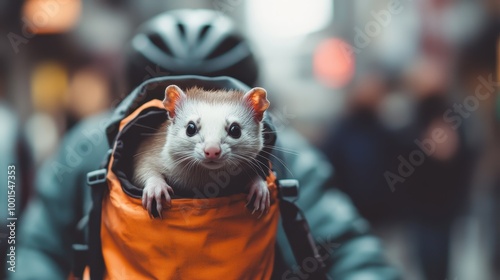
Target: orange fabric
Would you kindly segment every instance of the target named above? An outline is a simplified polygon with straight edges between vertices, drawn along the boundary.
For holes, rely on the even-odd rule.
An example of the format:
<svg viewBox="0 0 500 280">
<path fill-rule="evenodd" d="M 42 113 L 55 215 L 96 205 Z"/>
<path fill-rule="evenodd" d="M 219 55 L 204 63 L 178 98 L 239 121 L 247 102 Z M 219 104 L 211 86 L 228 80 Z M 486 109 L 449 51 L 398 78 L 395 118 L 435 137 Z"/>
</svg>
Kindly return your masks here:
<svg viewBox="0 0 500 280">
<path fill-rule="evenodd" d="M 152 107 L 164 108 L 162 101 L 158 99 L 152 99 L 142 105 L 132 113 L 120 121 L 119 130 L 120 132 L 127 123 L 128 123 L 140 114 L 140 112 L 147 108 Z"/>
<path fill-rule="evenodd" d="M 266 179 L 272 196 L 269 213 L 258 219 L 258 214 L 251 215 L 251 211 L 246 208 L 246 194 L 240 194 L 224 197 L 205 199 L 173 199 L 171 208 L 163 211 L 163 220 L 151 219 L 141 203 L 141 199 L 131 197 L 124 193 L 116 175 L 108 168 L 108 181 L 109 191 L 104 198 L 102 208 L 101 238 L 104 260 L 106 268 L 105 279 L 198 279 L 202 280 L 225 279 L 270 279 L 274 264 L 275 242 L 279 211 L 274 173 Z M 120 129 L 129 121 L 133 119 L 129 116 L 122 121 Z M 150 106 L 157 106 L 156 102 L 148 102 L 149 106 L 142 106 L 138 111 Z M 112 155 L 110 165 L 113 161 Z M 138 115 L 134 112 L 134 117 Z"/>
<path fill-rule="evenodd" d="M 82 279 L 89 280 L 90 278 L 90 270 L 88 266 L 86 266 L 84 270 L 82 278 L 76 278 L 73 274 L 73 272 L 69 273 L 71 274 L 69 275 L 67 280 L 77 280 Z"/>
</svg>

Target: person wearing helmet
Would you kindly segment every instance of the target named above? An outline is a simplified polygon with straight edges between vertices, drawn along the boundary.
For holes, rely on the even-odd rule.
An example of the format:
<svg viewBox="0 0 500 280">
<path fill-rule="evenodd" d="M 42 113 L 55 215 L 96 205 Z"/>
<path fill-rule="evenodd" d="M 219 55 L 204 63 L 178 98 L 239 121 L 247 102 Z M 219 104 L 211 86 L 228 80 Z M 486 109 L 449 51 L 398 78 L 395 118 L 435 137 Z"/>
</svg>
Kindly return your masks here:
<svg viewBox="0 0 500 280">
<path fill-rule="evenodd" d="M 126 72 L 128 79 L 128 89 L 131 90 L 139 85 L 146 79 L 152 77 L 148 73 L 152 70 L 161 74 L 177 75 L 226 76 L 231 76 L 250 86 L 256 82 L 258 75 L 258 68 L 253 54 L 248 44 L 235 29 L 232 21 L 227 17 L 210 10 L 176 10 L 157 16 L 143 24 L 133 38 L 128 49 Z"/>
<path fill-rule="evenodd" d="M 13 279 L 67 279 L 72 266 L 71 247 L 75 239 L 75 229 L 79 221 L 90 209 L 90 189 L 86 184 L 86 174 L 96 169 L 109 148 L 107 143 L 104 129 L 106 121 L 111 116 L 109 112 L 85 120 L 76 126 L 65 136 L 58 152 L 41 168 L 36 184 L 37 197 L 30 204 L 21 222 L 17 252 L 17 271 L 8 275 Z M 200 10 L 183 10 L 164 13 L 143 24 L 130 43 L 127 61 L 127 78 L 130 90 L 151 77 L 150 71 L 170 75 L 193 74 L 208 76 L 231 76 L 251 86 L 255 83 L 258 74 L 255 60 L 245 40 L 237 34 L 228 18 L 214 11 Z M 329 253 L 325 261 L 330 276 L 336 279 L 399 279 L 399 274 L 385 262 L 379 240 L 370 235 L 367 223 L 359 216 L 345 195 L 331 188 L 327 191 L 325 186 L 331 177 L 332 169 L 325 158 L 314 149 L 296 132 L 291 129 L 280 130 L 277 145 L 284 149 L 297 151 L 298 156 L 283 154 L 279 155 L 301 184 L 301 194 L 298 202 L 310 224 L 314 239 Z M 277 242 L 278 248 L 274 266 L 273 279 L 305 279 L 309 267 L 295 263 L 292 251 L 283 231 L 279 229 Z M 92 143 L 90 152 L 79 154 L 78 147 L 84 141 Z M 278 176 L 286 173 L 278 169 Z"/>
</svg>

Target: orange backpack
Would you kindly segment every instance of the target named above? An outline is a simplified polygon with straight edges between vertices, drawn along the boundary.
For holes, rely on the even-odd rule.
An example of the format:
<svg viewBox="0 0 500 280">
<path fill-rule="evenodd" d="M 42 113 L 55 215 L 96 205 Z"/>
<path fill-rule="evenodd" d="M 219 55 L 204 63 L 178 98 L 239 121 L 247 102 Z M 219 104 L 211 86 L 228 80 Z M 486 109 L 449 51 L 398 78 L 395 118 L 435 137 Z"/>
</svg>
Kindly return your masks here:
<svg viewBox="0 0 500 280">
<path fill-rule="evenodd" d="M 225 88 L 246 89 L 241 83 L 227 77 L 211 78 L 186 76 L 155 79 L 142 85 L 119 106 L 107 132 L 113 147 L 101 169 L 88 174 L 88 182 L 92 187 L 93 205 L 89 220 L 89 253 L 77 252 L 78 263 L 74 273 L 81 277 L 84 265 L 90 267 L 90 278 L 98 279 L 270 279 L 273 271 L 275 254 L 275 245 L 280 209 L 288 212 L 281 218 L 297 261 L 313 256 L 322 264 L 308 230 L 307 224 L 294 204 L 282 197 L 291 190 L 294 196 L 296 188 L 278 188 L 279 183 L 271 169 L 271 161 L 265 156 L 269 151 L 260 154 L 258 161 L 262 166 L 260 176 L 266 180 L 271 194 L 271 206 L 268 213 L 259 218 L 246 208 L 246 194 L 242 193 L 219 197 L 205 193 L 191 198 L 173 198 L 170 209 L 163 211 L 163 219 L 151 219 L 141 203 L 142 191 L 130 183 L 133 150 L 141 140 L 139 136 L 158 126 L 166 120 L 167 116 L 161 101 L 163 90 L 169 84 L 176 84 L 183 88 L 197 86 L 209 89 Z M 267 115 L 264 119 L 266 148 L 275 144 L 276 135 Z M 325 279 L 320 268 L 316 279 Z"/>
</svg>

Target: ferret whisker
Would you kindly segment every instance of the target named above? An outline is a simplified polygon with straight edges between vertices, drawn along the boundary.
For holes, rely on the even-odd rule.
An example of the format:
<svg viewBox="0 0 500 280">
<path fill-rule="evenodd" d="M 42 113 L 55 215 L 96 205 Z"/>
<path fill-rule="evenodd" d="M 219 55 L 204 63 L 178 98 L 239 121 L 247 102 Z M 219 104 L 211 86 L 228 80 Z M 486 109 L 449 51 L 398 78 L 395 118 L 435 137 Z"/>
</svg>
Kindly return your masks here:
<svg viewBox="0 0 500 280">
<path fill-rule="evenodd" d="M 174 151 L 170 152 L 170 155 L 174 157 L 182 157 L 186 156 L 193 157 L 193 155 L 192 151 L 186 150 L 177 150 L 179 151 Z"/>
<path fill-rule="evenodd" d="M 281 163 L 290 174 L 291 176 L 295 176 L 292 171 L 288 168 L 284 161 L 277 156 L 272 153 L 262 150 L 262 152 L 267 154 L 273 157 L 280 163 Z"/>
<path fill-rule="evenodd" d="M 248 168 L 242 168 L 242 173 L 243 171 L 247 178 L 252 178 L 252 175 L 258 174 L 254 168 L 247 163 L 243 161 L 239 160 L 235 158 L 232 158 L 228 160 L 230 160 L 234 166 L 239 167 L 240 167 L 243 165 L 248 166 Z"/>
<path fill-rule="evenodd" d="M 234 166 L 239 166 L 243 165 L 248 166 L 248 168 L 244 168 L 242 169 L 247 178 L 249 178 L 250 179 L 255 177 L 255 175 L 258 175 L 258 172 L 255 168 L 245 161 L 236 159 L 229 159 L 232 163 L 233 161 Z"/>
<path fill-rule="evenodd" d="M 192 169 L 193 171 L 198 164 L 199 163 L 198 160 L 196 160 L 196 159 L 192 161 L 192 162 L 191 168 L 189 172 L 190 174 Z M 198 174 L 194 174 L 198 176 L 200 175 Z"/>
<path fill-rule="evenodd" d="M 272 153 L 262 150 L 262 152 L 267 154 L 275 158 L 279 163 L 283 165 L 290 174 L 290 175 L 295 176 L 293 173 L 288 167 L 284 161 L 284 160 L 281 159 L 277 156 Z"/>
<path fill-rule="evenodd" d="M 232 157 L 234 157 L 237 163 L 247 163 L 248 160 L 242 156 L 241 156 L 237 154 L 233 154 Z"/>
<path fill-rule="evenodd" d="M 171 155 L 177 157 L 192 156 L 192 154 L 186 151 L 178 151 L 176 152 L 171 152 Z"/>
<path fill-rule="evenodd" d="M 249 161 L 256 165 L 257 166 L 258 166 L 261 171 L 265 174 L 266 174 L 270 171 L 272 170 L 269 167 L 268 162 L 264 163 L 264 164 L 255 158 L 250 158 Z M 266 168 L 267 172 L 261 168 L 264 166 Z"/>
<path fill-rule="evenodd" d="M 270 149 L 279 151 L 290 154 L 294 155 L 298 155 L 300 154 L 294 151 L 295 150 L 287 149 L 282 147 L 276 146 L 265 145 L 262 147 L 267 148 L 269 148 Z"/>
<path fill-rule="evenodd" d="M 255 174 L 259 174 L 258 170 L 253 166 L 252 167 L 251 163 L 245 160 L 241 160 L 240 163 L 245 165 L 249 167 L 254 173 Z"/>
<path fill-rule="evenodd" d="M 283 147 L 278 146 L 274 145 L 270 145 L 264 144 L 261 146 L 268 148 L 278 149 L 286 151 L 294 151 L 294 150 Z M 255 144 L 255 145 L 246 144 L 245 146 L 250 146 L 255 147 L 260 145 Z"/>
<path fill-rule="evenodd" d="M 240 162 L 236 159 L 230 157 L 230 158 L 227 159 L 228 163 L 228 164 L 231 168 L 231 166 L 237 167 L 241 165 L 237 164 Z M 242 171 L 248 176 L 246 177 L 250 177 L 250 175 L 249 175 L 247 170 L 245 169 L 247 168 L 243 168 Z M 242 162 L 241 164 L 243 164 Z"/>
<path fill-rule="evenodd" d="M 230 157 L 228 158 L 227 159 L 227 160 L 229 167 L 237 167 L 237 162 L 235 162 L 235 160 Z"/>
<path fill-rule="evenodd" d="M 287 149 L 282 147 L 267 145 L 263 145 L 263 148 L 268 148 L 274 150 L 280 151 L 286 153 L 294 155 L 299 155 L 298 153 L 290 149 Z M 259 147 L 259 145 L 246 145 L 244 146 L 251 147 Z"/>
<path fill-rule="evenodd" d="M 282 165 L 287 169 L 288 173 L 289 173 L 293 176 L 294 176 L 291 170 L 288 168 L 283 160 L 283 159 L 280 158 L 274 154 L 270 152 L 263 150 L 261 150 L 262 153 L 267 154 L 273 157 Z M 251 147 L 251 145 L 250 145 L 246 145 L 244 146 Z"/>
<path fill-rule="evenodd" d="M 250 164 L 255 167 L 254 171 L 258 174 L 259 173 L 258 171 L 259 169 L 262 173 L 267 174 L 262 167 L 257 161 L 256 159 L 250 158 L 246 158 L 240 155 L 235 155 L 237 154 L 233 155 L 238 158 L 242 159 L 242 162 L 246 162 Z M 268 167 L 268 171 L 270 170 Z"/>
<path fill-rule="evenodd" d="M 194 164 L 193 160 L 188 160 L 185 165 L 183 165 L 180 172 L 182 172 L 183 176 L 187 176 L 191 177 L 190 172 L 191 174 L 192 167 L 193 169 Z"/>
<path fill-rule="evenodd" d="M 172 162 L 172 166 L 171 167 L 172 169 L 176 168 L 179 164 L 185 161 L 190 159 L 190 155 L 184 155 L 183 157 L 179 157 L 179 158 Z"/>
<path fill-rule="evenodd" d="M 133 157 L 136 157 L 147 153 L 151 153 L 151 151 L 142 151 L 144 152 L 140 152 L 133 155 Z"/>
<path fill-rule="evenodd" d="M 188 164 L 187 166 L 187 170 L 186 173 L 192 175 L 191 172 L 191 171 L 194 167 L 196 162 L 196 160 L 191 159 Z"/>
<path fill-rule="evenodd" d="M 187 174 L 191 171 L 190 170 L 192 167 L 194 160 L 190 158 L 187 158 L 188 161 L 187 164 L 183 165 L 180 170 L 179 173 L 180 174 Z M 189 180 L 187 180 L 187 181 L 189 185 Z"/>
<path fill-rule="evenodd" d="M 188 174 L 191 176 L 195 176 L 198 177 L 201 175 L 194 173 L 193 175 L 192 173 L 192 169 L 193 171 L 198 164 L 198 160 L 196 159 L 193 160 L 192 159 L 188 165 L 188 168 L 186 172 Z M 195 180 L 198 181 L 200 180 Z"/>
</svg>

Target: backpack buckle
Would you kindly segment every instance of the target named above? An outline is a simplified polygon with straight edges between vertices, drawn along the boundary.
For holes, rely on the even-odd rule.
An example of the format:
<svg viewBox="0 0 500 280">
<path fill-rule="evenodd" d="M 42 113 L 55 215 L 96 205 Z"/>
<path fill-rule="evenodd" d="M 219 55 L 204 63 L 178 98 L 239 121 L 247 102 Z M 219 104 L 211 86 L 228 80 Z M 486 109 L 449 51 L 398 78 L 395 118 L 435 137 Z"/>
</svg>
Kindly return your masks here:
<svg viewBox="0 0 500 280">
<path fill-rule="evenodd" d="M 84 271 L 87 265 L 88 251 L 88 245 L 84 244 L 74 244 L 72 245 L 73 255 L 73 266 L 72 268 L 73 276 L 77 278 L 78 279 L 83 279 L 83 277 Z"/>
<path fill-rule="evenodd" d="M 280 191 L 282 198 L 290 202 L 294 202 L 298 199 L 299 193 L 299 184 L 298 180 L 294 179 L 282 179 L 278 180 L 278 187 Z"/>
<path fill-rule="evenodd" d="M 97 186 L 104 184 L 106 184 L 107 174 L 107 169 L 103 168 L 101 169 L 89 172 L 87 175 L 87 184 L 92 187 Z"/>
</svg>

